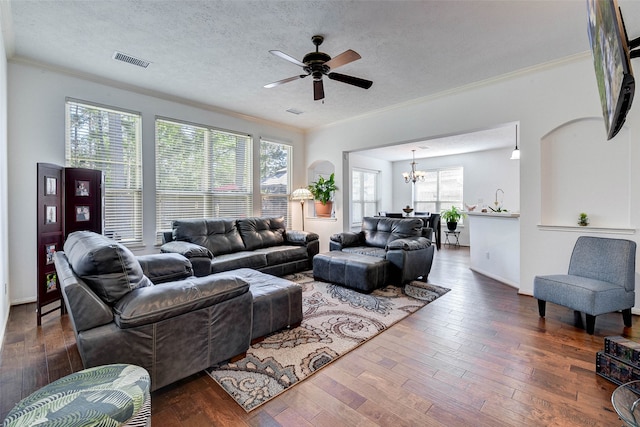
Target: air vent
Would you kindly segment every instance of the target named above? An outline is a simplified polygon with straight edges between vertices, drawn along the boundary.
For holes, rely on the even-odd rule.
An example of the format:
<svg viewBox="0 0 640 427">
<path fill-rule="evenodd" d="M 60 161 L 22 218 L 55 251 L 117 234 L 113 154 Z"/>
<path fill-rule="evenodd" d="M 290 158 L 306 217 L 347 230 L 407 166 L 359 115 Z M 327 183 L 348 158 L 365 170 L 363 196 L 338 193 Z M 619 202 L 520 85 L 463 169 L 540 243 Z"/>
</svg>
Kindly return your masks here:
<svg viewBox="0 0 640 427">
<path fill-rule="evenodd" d="M 116 60 L 124 62 L 144 68 L 147 68 L 151 63 L 147 61 L 131 56 L 121 52 L 115 51 L 112 58 Z"/>
<path fill-rule="evenodd" d="M 303 111 L 294 108 L 290 108 L 285 111 L 296 115 L 304 114 L 303 113 Z"/>
</svg>

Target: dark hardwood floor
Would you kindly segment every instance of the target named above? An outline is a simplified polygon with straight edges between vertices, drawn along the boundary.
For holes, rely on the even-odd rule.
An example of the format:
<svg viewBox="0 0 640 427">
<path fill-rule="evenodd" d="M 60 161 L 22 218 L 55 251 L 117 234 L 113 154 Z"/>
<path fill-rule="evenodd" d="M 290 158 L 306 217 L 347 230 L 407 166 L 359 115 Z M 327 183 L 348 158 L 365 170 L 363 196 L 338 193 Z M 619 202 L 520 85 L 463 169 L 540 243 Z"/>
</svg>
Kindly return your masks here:
<svg viewBox="0 0 640 427">
<path fill-rule="evenodd" d="M 603 336 L 622 335 L 637 339 L 640 334 L 638 316 L 633 317 L 633 328 L 624 328 L 621 314 L 613 313 L 597 317 L 595 336 L 575 327 L 573 311 L 548 303 L 546 320 L 538 318 L 536 299 L 518 294 L 515 289 L 473 272 L 468 268 L 469 248 L 443 249 L 437 252 L 429 282 L 451 288 L 450 292 L 281 395 L 250 413 L 246 413 L 206 374 L 198 374 L 155 392 L 152 396 L 152 425 L 157 426 L 355 426 L 372 425 L 395 426 L 621 426 L 610 402 L 610 396 L 616 386 L 595 374 L 595 353 L 603 348 Z M 12 307 L 0 359 L 0 420 L 22 398 L 49 382 L 82 368 L 71 325 L 67 317 L 54 313 L 43 318 L 42 327 L 36 327 L 35 303 Z"/>
</svg>

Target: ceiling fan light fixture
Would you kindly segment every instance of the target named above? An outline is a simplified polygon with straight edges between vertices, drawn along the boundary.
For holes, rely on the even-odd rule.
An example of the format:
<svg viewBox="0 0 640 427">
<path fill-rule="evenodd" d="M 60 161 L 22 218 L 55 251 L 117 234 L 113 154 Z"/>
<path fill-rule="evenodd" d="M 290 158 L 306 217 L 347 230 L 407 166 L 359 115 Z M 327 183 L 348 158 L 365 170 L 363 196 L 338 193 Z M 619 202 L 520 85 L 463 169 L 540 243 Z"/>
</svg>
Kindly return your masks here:
<svg viewBox="0 0 640 427">
<path fill-rule="evenodd" d="M 278 57 L 301 67 L 306 74 L 291 77 L 267 84 L 264 88 L 271 88 L 311 75 L 313 78 L 314 100 L 324 100 L 323 75 L 331 79 L 365 89 L 369 89 L 374 82 L 367 80 L 352 76 L 331 72 L 334 69 L 362 58 L 358 53 L 350 49 L 338 55 L 333 58 L 328 54 L 319 51 L 319 46 L 323 43 L 324 37 L 320 35 L 314 35 L 312 41 L 316 48 L 315 52 L 307 53 L 304 57 L 302 62 L 289 55 L 278 50 L 270 50 L 269 52 Z"/>
</svg>

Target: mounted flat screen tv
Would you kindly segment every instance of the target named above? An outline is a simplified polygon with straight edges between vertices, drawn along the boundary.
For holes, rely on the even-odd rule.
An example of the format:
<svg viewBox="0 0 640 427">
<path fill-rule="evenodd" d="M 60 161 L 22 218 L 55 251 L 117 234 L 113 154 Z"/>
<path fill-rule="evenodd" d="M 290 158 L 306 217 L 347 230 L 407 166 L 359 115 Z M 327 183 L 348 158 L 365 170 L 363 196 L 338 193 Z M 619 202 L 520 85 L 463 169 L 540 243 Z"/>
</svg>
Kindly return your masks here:
<svg viewBox="0 0 640 427">
<path fill-rule="evenodd" d="M 624 123 L 633 100 L 635 85 L 633 74 L 630 62 L 630 49 L 620 10 L 616 0 L 587 0 L 588 22 L 588 32 L 603 113 L 608 140 L 614 137 L 619 131 Z"/>
</svg>

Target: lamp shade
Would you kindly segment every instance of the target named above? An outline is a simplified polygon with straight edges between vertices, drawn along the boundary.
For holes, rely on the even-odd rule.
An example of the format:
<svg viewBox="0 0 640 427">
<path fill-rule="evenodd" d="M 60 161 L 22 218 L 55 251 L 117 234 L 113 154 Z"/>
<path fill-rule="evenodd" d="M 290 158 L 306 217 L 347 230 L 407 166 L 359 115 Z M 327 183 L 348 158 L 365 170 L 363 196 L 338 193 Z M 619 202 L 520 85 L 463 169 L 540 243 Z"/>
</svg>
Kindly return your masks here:
<svg viewBox="0 0 640 427">
<path fill-rule="evenodd" d="M 294 190 L 290 197 L 292 201 L 299 201 L 310 200 L 314 198 L 313 195 L 308 189 L 304 188 L 299 188 L 295 190 Z"/>
</svg>

